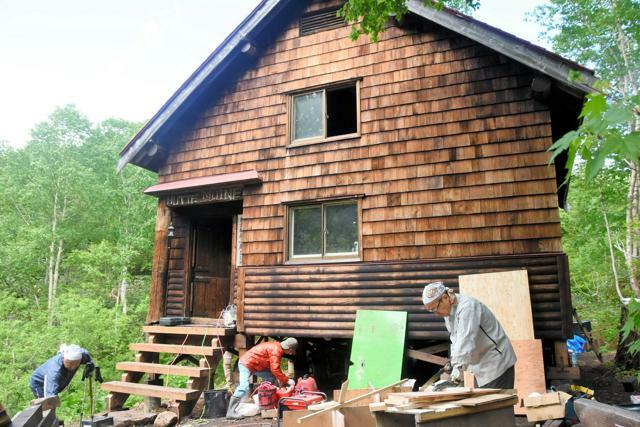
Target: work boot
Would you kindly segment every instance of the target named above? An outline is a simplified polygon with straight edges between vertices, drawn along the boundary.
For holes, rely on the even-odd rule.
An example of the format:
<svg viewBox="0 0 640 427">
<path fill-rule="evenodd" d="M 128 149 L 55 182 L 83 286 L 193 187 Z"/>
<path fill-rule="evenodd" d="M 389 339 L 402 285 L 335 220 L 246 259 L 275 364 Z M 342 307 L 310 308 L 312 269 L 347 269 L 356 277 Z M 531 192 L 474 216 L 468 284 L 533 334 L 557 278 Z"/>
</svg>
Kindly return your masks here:
<svg viewBox="0 0 640 427">
<path fill-rule="evenodd" d="M 228 407 L 226 415 L 227 420 L 228 419 L 239 419 L 244 418 L 244 417 L 236 412 L 237 408 L 240 402 L 240 398 L 235 396 L 231 396 Z"/>
</svg>

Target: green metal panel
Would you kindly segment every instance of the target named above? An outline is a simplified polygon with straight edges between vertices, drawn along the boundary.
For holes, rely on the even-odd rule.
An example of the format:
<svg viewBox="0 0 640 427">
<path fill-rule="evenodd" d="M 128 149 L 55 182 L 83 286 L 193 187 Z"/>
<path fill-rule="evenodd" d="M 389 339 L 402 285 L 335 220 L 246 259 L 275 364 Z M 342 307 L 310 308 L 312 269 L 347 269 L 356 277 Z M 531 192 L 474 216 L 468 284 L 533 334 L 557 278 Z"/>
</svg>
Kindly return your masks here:
<svg viewBox="0 0 640 427">
<path fill-rule="evenodd" d="M 404 355 L 407 313 L 394 311 L 358 310 L 355 323 L 353 340 L 350 359 L 352 363 L 348 375 L 348 389 L 362 389 L 367 388 L 371 385 L 376 388 L 385 386 L 401 379 L 402 367 Z"/>
</svg>

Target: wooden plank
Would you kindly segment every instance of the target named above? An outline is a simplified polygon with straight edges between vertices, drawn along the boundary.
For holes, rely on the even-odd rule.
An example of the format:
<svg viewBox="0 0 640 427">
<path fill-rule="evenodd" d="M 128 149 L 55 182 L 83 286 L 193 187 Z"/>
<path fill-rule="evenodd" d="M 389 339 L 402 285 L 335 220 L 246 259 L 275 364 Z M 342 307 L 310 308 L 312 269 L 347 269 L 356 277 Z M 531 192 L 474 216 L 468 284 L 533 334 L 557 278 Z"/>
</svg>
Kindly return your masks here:
<svg viewBox="0 0 640 427">
<path fill-rule="evenodd" d="M 542 341 L 538 339 L 534 340 L 513 340 L 511 341 L 517 360 L 515 367 L 515 387 L 517 390 L 519 399 L 523 399 L 535 392 L 542 394 L 546 392 L 545 370 L 542 349 Z M 514 409 L 516 414 L 523 415 L 526 413 L 525 409 L 517 405 Z"/>
<path fill-rule="evenodd" d="M 448 352 L 450 349 L 450 343 L 448 342 L 443 342 L 438 344 L 437 344 L 426 347 L 419 349 L 420 352 L 430 353 L 431 354 L 435 354 L 444 352 Z"/>
<path fill-rule="evenodd" d="M 508 394 L 499 393 L 495 394 L 491 394 L 459 400 L 455 401 L 455 404 L 461 406 L 471 406 L 473 407 L 499 401 L 506 400 L 512 400 L 514 394 Z"/>
<path fill-rule="evenodd" d="M 517 396 L 511 395 L 509 399 L 491 402 L 483 405 L 453 408 L 446 411 L 436 412 L 438 411 L 420 413 L 415 415 L 415 419 L 416 423 L 431 421 L 435 421 L 435 420 L 472 414 L 489 411 L 496 409 L 505 408 L 517 404 L 519 400 Z"/>
<path fill-rule="evenodd" d="M 372 412 L 377 412 L 384 411 L 388 408 L 387 407 L 386 403 L 382 402 L 371 402 L 373 403 L 369 403 L 369 410 Z"/>
<path fill-rule="evenodd" d="M 59 396 L 55 395 L 57 396 L 52 396 L 34 399 L 30 402 L 30 406 L 41 405 L 43 411 L 45 411 L 59 407 L 60 407 L 61 403 Z M 1 404 L 0 407 L 1 410 Z"/>
<path fill-rule="evenodd" d="M 152 325 L 147 325 L 143 326 L 143 332 L 150 333 L 168 334 L 208 336 L 214 337 L 219 336 L 230 336 L 235 334 L 235 328 L 215 327 L 216 326 L 193 325 L 168 326 Z"/>
<path fill-rule="evenodd" d="M 428 353 L 421 350 L 416 350 L 408 349 L 406 352 L 408 357 L 419 360 L 438 365 L 443 367 L 448 362 L 448 358 L 443 357 Z"/>
<path fill-rule="evenodd" d="M 56 417 L 56 414 L 54 409 L 50 409 L 48 410 L 44 410 L 43 413 L 43 418 L 38 425 L 38 427 L 58 427 L 60 422 L 59 421 Z"/>
<path fill-rule="evenodd" d="M 130 350 L 142 352 L 161 353 L 183 354 L 209 356 L 213 356 L 216 352 L 220 352 L 220 348 L 214 347 L 183 345 L 156 344 L 146 343 L 133 343 L 128 346 Z"/>
<path fill-rule="evenodd" d="M 349 406 L 354 403 L 379 393 L 388 389 L 399 385 L 403 383 L 409 379 L 404 379 L 374 390 L 370 392 L 338 404 L 334 406 L 323 409 L 313 414 L 308 415 L 297 420 L 298 424 L 303 421 L 316 416 L 345 407 Z"/>
<path fill-rule="evenodd" d="M 12 420 L 12 426 L 19 427 L 36 427 L 42 420 L 43 416 L 42 409 L 41 405 L 36 405 L 28 407 L 17 414 L 15 416 Z"/>
<path fill-rule="evenodd" d="M 475 378 L 474 374 L 468 371 L 464 371 L 464 382 L 463 380 L 464 387 L 467 387 L 472 389 L 475 388 Z"/>
<path fill-rule="evenodd" d="M 512 340 L 534 340 L 534 333 L 529 288 L 528 274 L 526 270 L 516 270 L 503 272 L 463 275 L 459 276 L 459 288 L 461 294 L 473 297 L 484 303 L 492 312 L 498 320 L 508 337 Z"/>
<path fill-rule="evenodd" d="M 164 398 L 179 401 L 184 401 L 197 399 L 201 392 L 200 390 L 186 389 L 160 386 L 145 384 L 130 383 L 126 382 L 112 381 L 114 382 L 106 382 L 101 385 L 101 389 L 115 393 L 121 393 L 145 396 L 150 397 Z"/>
<path fill-rule="evenodd" d="M 206 368 L 187 366 L 168 365 L 152 363 L 130 362 L 120 362 L 116 364 L 116 369 L 121 371 L 149 373 L 167 375 L 173 375 L 191 377 L 200 377 L 207 376 L 211 369 Z"/>
<path fill-rule="evenodd" d="M 424 403 L 456 400 L 462 398 L 478 396 L 500 392 L 500 389 L 474 389 L 462 387 L 454 387 L 441 391 L 427 391 L 417 392 L 395 393 L 390 393 L 385 401 L 389 404 L 400 405 L 415 403 Z"/>
<path fill-rule="evenodd" d="M 244 318 L 245 302 L 245 278 L 246 268 L 242 267 L 238 267 L 237 293 L 237 299 L 236 303 L 237 307 L 237 319 L 236 323 L 238 332 L 245 332 L 245 322 Z"/>
</svg>

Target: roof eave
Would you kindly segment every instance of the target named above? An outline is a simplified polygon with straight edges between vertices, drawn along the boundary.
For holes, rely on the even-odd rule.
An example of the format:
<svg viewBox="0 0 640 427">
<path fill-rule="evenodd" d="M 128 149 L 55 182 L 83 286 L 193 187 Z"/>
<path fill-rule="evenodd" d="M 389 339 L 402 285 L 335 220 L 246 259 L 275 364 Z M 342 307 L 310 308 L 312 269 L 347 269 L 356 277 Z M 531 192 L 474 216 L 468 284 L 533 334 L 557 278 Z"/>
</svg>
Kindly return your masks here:
<svg viewBox="0 0 640 427">
<path fill-rule="evenodd" d="M 152 139 L 168 120 L 174 114 L 184 105 L 187 100 L 217 69 L 230 55 L 251 33 L 277 5 L 285 0 L 264 0 L 234 31 L 202 65 L 161 108 L 158 112 L 130 142 L 121 152 L 117 167 L 118 172 L 122 171 L 126 164 L 132 162 L 148 141 Z"/>
<path fill-rule="evenodd" d="M 594 91 L 592 86 L 597 80 L 591 71 L 581 66 L 571 66 L 565 61 L 558 60 L 550 57 L 551 53 L 545 54 L 542 48 L 489 25 L 468 17 L 464 17 L 450 10 L 440 10 L 424 4 L 423 0 L 408 0 L 407 4 L 409 11 L 490 48 L 522 64 L 549 76 L 571 90 L 577 91 L 584 94 Z M 576 79 L 569 79 L 570 72 L 578 73 Z"/>
</svg>

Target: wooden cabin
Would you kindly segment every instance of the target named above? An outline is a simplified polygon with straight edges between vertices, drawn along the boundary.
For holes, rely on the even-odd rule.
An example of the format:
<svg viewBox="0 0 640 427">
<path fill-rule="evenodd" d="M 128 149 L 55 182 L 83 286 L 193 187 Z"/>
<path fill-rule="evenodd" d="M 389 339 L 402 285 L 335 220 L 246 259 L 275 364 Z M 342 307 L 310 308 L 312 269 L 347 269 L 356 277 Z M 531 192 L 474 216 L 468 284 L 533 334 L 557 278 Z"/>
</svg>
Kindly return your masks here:
<svg viewBox="0 0 640 427">
<path fill-rule="evenodd" d="M 325 364 L 327 378 L 342 375 L 357 309 L 407 310 L 409 343 L 449 338 L 442 321 L 423 309 L 420 296 L 425 284 L 439 279 L 455 289 L 460 274 L 519 269 L 528 269 L 535 335 L 549 344 L 570 337 L 572 312 L 567 258 L 562 249 L 559 213 L 566 196 L 564 160 L 550 164 L 549 146 L 566 132 L 576 128 L 583 99 L 595 78 L 590 70 L 500 30 L 453 11 L 428 8 L 419 0 L 408 0 L 409 15 L 390 23 L 377 44 L 364 37 L 354 42 L 349 39 L 350 28 L 335 14 L 343 1 L 264 0 L 200 66 L 121 152 L 120 169 L 129 163 L 158 173 L 158 183 L 144 192 L 158 198 L 153 277 L 147 323 L 172 315 L 216 321 L 227 304 L 237 304 L 237 335 L 231 346 L 258 336 L 276 337 L 295 336 L 319 355 L 311 364 Z"/>
</svg>

